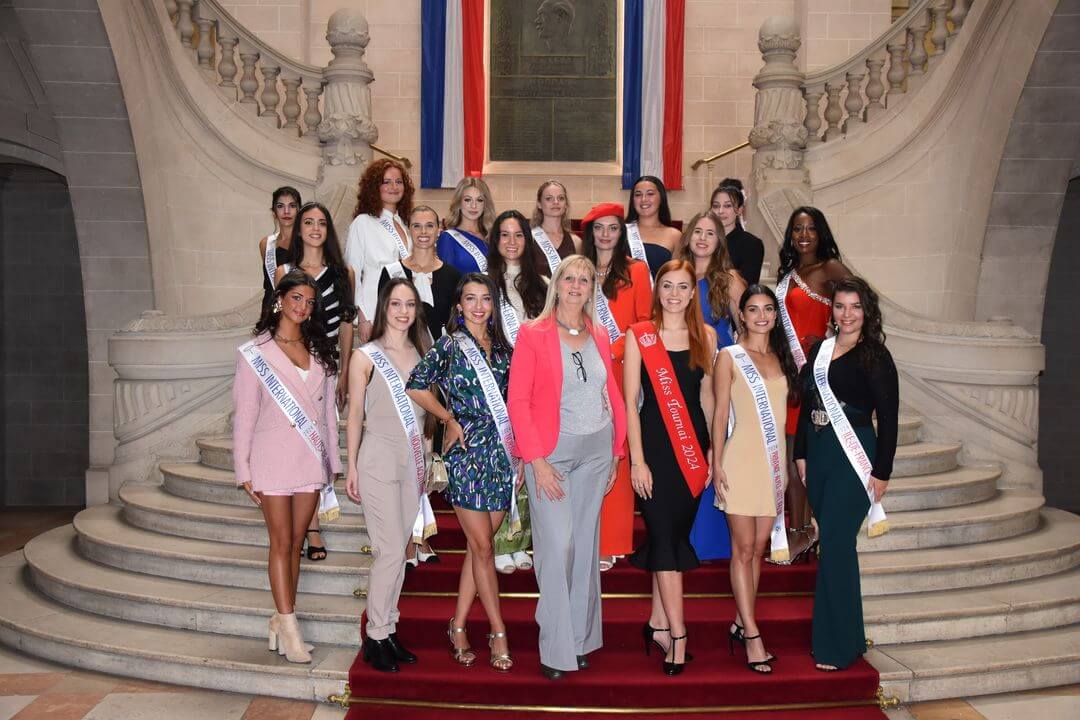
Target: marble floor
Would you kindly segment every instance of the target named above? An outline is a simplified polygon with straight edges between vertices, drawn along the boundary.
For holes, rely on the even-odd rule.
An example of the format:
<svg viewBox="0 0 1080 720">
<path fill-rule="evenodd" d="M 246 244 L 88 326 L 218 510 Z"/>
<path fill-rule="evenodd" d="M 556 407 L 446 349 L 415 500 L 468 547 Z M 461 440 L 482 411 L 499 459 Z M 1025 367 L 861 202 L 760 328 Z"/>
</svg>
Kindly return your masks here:
<svg viewBox="0 0 1080 720">
<path fill-rule="evenodd" d="M 345 715 L 341 708 L 313 703 L 187 688 L 82 671 L 35 659 L 0 644 L 0 720 L 338 720 Z M 1080 684 L 1045 690 L 955 700 L 915 703 L 889 715 L 897 720 L 1080 720 Z M 26 541 L 44 531 L 70 522 L 77 509 L 7 509 L 0 510 L 0 556 L 21 548 Z"/>
</svg>

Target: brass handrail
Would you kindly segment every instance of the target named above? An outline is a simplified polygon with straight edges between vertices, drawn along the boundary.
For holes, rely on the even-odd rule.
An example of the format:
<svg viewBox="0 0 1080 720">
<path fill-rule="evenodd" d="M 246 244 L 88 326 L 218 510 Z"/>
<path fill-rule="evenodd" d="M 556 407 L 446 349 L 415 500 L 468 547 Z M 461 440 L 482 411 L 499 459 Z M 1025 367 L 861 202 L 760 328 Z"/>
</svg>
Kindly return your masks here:
<svg viewBox="0 0 1080 720">
<path fill-rule="evenodd" d="M 374 144 L 369 144 L 372 150 L 399 162 L 408 170 L 412 168 L 412 163 L 410 159 L 404 156 L 400 156 L 392 153 Z"/>
<path fill-rule="evenodd" d="M 698 159 L 691 166 L 692 170 L 697 170 L 701 165 L 711 163 L 719 159 L 735 152 L 745 147 L 749 146 L 749 141 L 745 141 L 729 148 L 709 157 Z"/>
</svg>

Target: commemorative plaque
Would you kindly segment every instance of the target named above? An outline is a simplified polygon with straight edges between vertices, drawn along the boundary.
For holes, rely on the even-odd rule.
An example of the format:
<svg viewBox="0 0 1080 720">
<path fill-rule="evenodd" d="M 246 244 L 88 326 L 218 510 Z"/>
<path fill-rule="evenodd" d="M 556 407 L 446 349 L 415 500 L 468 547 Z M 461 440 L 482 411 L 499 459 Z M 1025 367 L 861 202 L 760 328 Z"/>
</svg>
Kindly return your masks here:
<svg viewBox="0 0 1080 720">
<path fill-rule="evenodd" d="M 615 0 L 492 0 L 490 20 L 490 159 L 494 161 L 562 161 L 595 162 L 616 160 L 616 75 L 617 17 Z"/>
</svg>

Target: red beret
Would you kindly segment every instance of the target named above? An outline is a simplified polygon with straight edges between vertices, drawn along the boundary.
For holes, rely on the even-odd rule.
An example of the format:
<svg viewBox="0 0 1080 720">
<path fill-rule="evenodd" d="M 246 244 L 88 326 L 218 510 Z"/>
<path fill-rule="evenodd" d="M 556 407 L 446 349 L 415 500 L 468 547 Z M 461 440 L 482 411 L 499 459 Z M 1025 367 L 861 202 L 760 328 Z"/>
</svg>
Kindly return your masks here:
<svg viewBox="0 0 1080 720">
<path fill-rule="evenodd" d="M 583 228 L 597 219 L 606 216 L 615 216 L 621 219 L 625 217 L 623 206 L 618 203 L 602 203 L 595 206 L 582 218 L 581 223 Z"/>
</svg>

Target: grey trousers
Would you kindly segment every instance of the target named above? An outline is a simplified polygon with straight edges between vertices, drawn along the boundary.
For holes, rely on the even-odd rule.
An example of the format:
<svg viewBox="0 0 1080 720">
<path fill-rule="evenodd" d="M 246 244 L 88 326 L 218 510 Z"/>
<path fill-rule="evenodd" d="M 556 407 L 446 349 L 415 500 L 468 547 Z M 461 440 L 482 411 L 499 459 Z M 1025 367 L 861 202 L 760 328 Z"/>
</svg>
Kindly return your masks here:
<svg viewBox="0 0 1080 720">
<path fill-rule="evenodd" d="M 539 627 L 540 663 L 564 671 L 578 670 L 576 656 L 590 653 L 602 646 L 600 579 L 598 560 L 600 510 L 612 463 L 612 429 L 610 424 L 589 435 L 560 435 L 555 450 L 547 459 L 565 479 L 562 485 L 565 496 L 561 501 L 551 501 L 545 495 L 538 500 L 535 478 L 531 466 L 525 467 L 532 523 L 534 563 L 540 593 L 535 616 Z"/>
</svg>

